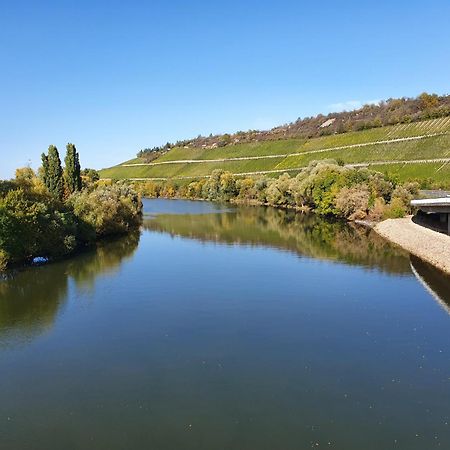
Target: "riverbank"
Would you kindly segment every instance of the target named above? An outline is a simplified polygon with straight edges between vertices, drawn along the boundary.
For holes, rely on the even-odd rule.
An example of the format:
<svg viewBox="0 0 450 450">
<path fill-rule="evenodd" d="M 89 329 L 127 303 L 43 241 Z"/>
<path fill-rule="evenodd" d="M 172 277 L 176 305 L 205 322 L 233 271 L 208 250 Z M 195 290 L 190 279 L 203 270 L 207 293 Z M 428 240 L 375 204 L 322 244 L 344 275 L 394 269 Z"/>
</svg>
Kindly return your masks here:
<svg viewBox="0 0 450 450">
<path fill-rule="evenodd" d="M 38 184 L 40 180 L 23 186 L 16 180 L 0 183 L 0 211 L 0 272 L 11 268 L 29 265 L 36 261 L 42 262 L 53 261 L 67 257 L 108 237 L 123 235 L 138 229 L 142 222 L 142 203 L 139 195 L 127 186 L 122 185 L 108 186 L 91 186 L 72 194 L 66 199 L 59 199 Z"/>
<path fill-rule="evenodd" d="M 412 254 L 431 264 L 446 273 L 450 275 L 450 236 L 436 232 L 414 223 L 411 217 L 396 219 L 389 219 L 375 225 L 374 230 L 379 234 L 393 243 L 408 251 Z"/>
</svg>

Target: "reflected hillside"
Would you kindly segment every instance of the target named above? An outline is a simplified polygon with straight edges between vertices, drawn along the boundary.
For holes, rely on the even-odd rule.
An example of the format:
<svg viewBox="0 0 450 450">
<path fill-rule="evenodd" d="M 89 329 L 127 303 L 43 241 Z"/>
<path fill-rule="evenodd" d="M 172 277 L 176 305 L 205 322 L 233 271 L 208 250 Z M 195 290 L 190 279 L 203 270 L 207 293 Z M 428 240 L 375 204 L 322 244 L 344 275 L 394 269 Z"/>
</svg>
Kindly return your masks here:
<svg viewBox="0 0 450 450">
<path fill-rule="evenodd" d="M 444 274 L 436 268 L 414 256 L 411 255 L 411 267 L 414 274 L 419 281 L 423 286 L 433 297 L 440 305 L 444 309 L 450 314 L 450 276 Z"/>
<path fill-rule="evenodd" d="M 313 215 L 306 215 L 274 208 L 252 207 L 241 207 L 230 213 L 199 215 L 159 215 L 144 222 L 144 227 L 149 230 L 163 232 L 204 241 L 269 246 L 294 252 L 302 256 L 338 261 L 353 265 L 359 265 L 392 273 L 410 273 L 409 259 L 407 253 L 392 246 L 383 239 L 369 230 L 339 222 L 330 222 Z"/>
<path fill-rule="evenodd" d="M 0 347 L 25 343 L 44 333 L 52 327 L 59 312 L 67 300 L 69 281 L 73 281 L 76 289 L 91 290 L 94 286 L 97 276 L 113 273 L 118 270 L 122 262 L 133 255 L 139 242 L 139 233 L 134 233 L 123 238 L 108 242 L 101 242 L 95 250 L 83 253 L 74 258 L 39 267 L 28 268 L 22 271 L 8 272 L 4 279 L 0 279 Z"/>
</svg>

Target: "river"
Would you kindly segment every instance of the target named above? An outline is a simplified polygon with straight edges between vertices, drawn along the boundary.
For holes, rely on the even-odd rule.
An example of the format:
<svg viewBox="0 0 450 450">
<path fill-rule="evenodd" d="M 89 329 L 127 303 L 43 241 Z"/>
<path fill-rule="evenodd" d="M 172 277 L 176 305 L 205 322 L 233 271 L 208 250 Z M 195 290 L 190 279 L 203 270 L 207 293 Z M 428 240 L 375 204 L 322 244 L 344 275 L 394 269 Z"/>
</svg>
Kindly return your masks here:
<svg viewBox="0 0 450 450">
<path fill-rule="evenodd" d="M 7 450 L 99 449 L 206 450 L 299 450 L 313 448 L 348 450 L 421 450 L 450 449 L 450 279 L 365 229 L 271 208 L 245 207 L 176 200 L 145 200 L 145 220 L 141 232 L 100 244 L 98 248 L 64 261 L 9 273 L 0 283 L 0 448 Z"/>
</svg>

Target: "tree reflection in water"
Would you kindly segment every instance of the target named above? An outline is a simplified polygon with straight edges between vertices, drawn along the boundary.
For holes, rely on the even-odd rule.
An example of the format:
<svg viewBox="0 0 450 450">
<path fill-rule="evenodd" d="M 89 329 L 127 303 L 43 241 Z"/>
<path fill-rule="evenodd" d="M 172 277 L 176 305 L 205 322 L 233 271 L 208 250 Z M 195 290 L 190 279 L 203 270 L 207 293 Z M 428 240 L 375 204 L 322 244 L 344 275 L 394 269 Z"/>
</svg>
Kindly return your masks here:
<svg viewBox="0 0 450 450">
<path fill-rule="evenodd" d="M 149 230 L 162 232 L 203 241 L 268 246 L 294 252 L 301 256 L 338 261 L 352 265 L 358 265 L 371 269 L 377 269 L 385 272 L 399 274 L 410 274 L 408 253 L 391 245 L 375 233 L 363 227 L 353 226 L 343 222 L 329 221 L 314 215 L 307 215 L 279 209 L 258 207 L 240 207 L 233 211 L 219 214 L 189 215 L 160 214 L 144 222 L 144 227 Z"/>
<path fill-rule="evenodd" d="M 139 231 L 122 238 L 99 243 L 95 250 L 84 252 L 75 257 L 44 266 L 24 269 L 7 273 L 4 278 L 0 280 L 0 346 L 23 344 L 44 333 L 52 327 L 59 312 L 66 302 L 69 280 L 73 280 L 77 289 L 90 290 L 94 288 L 95 280 L 98 276 L 113 273 L 118 270 L 123 261 L 132 256 L 138 245 L 140 236 Z"/>
</svg>

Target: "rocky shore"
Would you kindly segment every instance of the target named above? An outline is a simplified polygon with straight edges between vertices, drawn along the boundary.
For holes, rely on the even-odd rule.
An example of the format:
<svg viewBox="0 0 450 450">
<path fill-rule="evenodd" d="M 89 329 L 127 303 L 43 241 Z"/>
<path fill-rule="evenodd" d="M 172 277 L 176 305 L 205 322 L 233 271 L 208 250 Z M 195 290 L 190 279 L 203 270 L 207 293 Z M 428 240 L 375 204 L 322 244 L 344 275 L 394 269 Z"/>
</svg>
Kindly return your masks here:
<svg viewBox="0 0 450 450">
<path fill-rule="evenodd" d="M 399 246 L 425 261 L 433 265 L 444 272 L 450 275 L 450 236 L 430 230 L 413 222 L 411 217 L 398 219 L 389 219 L 377 224 L 374 228 L 376 232 L 393 243 Z"/>
</svg>

